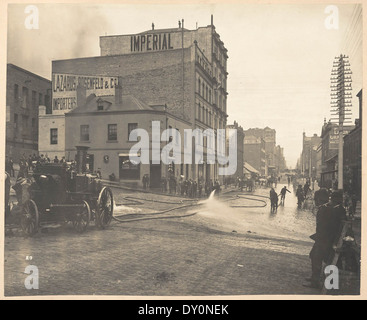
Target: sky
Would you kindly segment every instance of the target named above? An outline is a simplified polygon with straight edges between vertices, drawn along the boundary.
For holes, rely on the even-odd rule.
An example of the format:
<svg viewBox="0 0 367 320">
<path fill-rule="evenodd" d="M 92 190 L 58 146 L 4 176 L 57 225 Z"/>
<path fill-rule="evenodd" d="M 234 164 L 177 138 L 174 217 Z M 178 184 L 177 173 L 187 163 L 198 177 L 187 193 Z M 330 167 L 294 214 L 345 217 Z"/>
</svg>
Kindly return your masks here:
<svg viewBox="0 0 367 320">
<path fill-rule="evenodd" d="M 178 20 L 185 19 L 185 28 L 189 29 L 209 25 L 212 13 L 214 17 L 214 24 L 229 53 L 227 90 L 229 94 L 227 103 L 228 123 L 238 122 L 244 129 L 269 126 L 277 131 L 277 143 L 283 147 L 288 166 L 294 168 L 302 150 L 302 135 L 304 131 L 308 137 L 314 134 L 320 135 L 324 119 L 330 119 L 330 79 L 334 59 L 341 54 L 349 55 L 351 64 L 353 84 L 353 120 L 358 117 L 358 100 L 354 97 L 362 87 L 362 26 L 356 5 L 337 5 L 339 16 L 339 28 L 330 30 L 325 27 L 325 21 L 331 13 L 325 13 L 326 4 L 291 5 L 279 4 L 219 4 L 173 5 L 131 5 L 37 4 L 39 12 L 39 29 L 26 30 L 24 22 L 27 16 L 25 12 L 26 4 L 13 4 L 8 7 L 7 61 L 51 80 L 51 60 L 96 56 L 100 55 L 99 37 L 105 35 L 132 34 L 151 29 L 152 21 L 155 25 L 155 29 L 178 27 Z"/>
</svg>

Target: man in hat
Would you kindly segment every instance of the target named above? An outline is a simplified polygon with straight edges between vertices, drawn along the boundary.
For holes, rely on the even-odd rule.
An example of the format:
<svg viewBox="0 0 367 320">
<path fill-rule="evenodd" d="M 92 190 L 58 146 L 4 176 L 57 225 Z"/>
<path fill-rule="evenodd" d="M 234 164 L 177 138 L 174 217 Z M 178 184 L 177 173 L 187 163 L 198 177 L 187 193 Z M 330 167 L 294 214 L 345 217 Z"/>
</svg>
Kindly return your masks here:
<svg viewBox="0 0 367 320">
<path fill-rule="evenodd" d="M 339 236 L 343 221 L 347 219 L 346 212 L 343 206 L 343 192 L 340 190 L 332 193 L 330 202 L 319 207 L 317 214 L 316 229 L 316 234 L 312 235 L 311 238 L 316 241 L 310 253 L 310 257 L 312 266 L 312 274 L 311 278 L 306 280 L 310 281 L 310 284 L 306 284 L 305 286 L 313 288 L 320 288 L 320 278 L 323 260 L 326 264 L 329 263 L 331 254 L 333 250 L 333 245 Z"/>
<path fill-rule="evenodd" d="M 329 193 L 327 189 L 323 187 L 321 188 L 315 192 L 314 196 L 315 206 L 319 207 L 320 206 L 325 204 L 329 202 Z"/>
</svg>

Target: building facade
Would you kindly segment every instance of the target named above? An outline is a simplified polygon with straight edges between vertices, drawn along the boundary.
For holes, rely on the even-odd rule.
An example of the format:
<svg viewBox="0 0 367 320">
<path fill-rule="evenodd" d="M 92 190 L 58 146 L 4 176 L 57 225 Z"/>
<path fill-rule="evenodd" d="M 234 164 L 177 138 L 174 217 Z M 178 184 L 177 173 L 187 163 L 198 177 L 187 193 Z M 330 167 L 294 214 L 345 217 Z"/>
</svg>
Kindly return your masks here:
<svg viewBox="0 0 367 320">
<path fill-rule="evenodd" d="M 301 157 L 301 170 L 303 175 L 313 180 L 317 179 L 317 151 L 322 139 L 316 134 L 310 137 L 306 136 L 305 131 L 303 134 L 303 145 Z"/>
<path fill-rule="evenodd" d="M 268 127 L 263 128 L 251 128 L 245 131 L 245 136 L 254 137 L 258 139 L 263 139 L 264 142 L 263 147 L 265 151 L 265 168 L 257 168 L 258 164 L 254 163 L 254 167 L 263 174 L 269 176 L 277 176 L 286 169 L 286 164 L 284 156 L 284 151 L 282 147 L 276 145 L 276 130 Z M 260 146 L 254 147 L 256 149 Z M 260 144 L 258 140 L 257 144 Z M 246 160 L 246 154 L 245 157 Z"/>
<path fill-rule="evenodd" d="M 339 139 L 339 125 L 334 123 L 324 121 L 321 137 L 322 141 L 322 163 L 321 182 L 320 180 L 321 185 L 325 187 L 330 188 L 336 187 L 337 180 L 338 174 L 338 161 Z M 354 129 L 354 126 L 344 126 L 343 131 L 344 136 Z"/>
<path fill-rule="evenodd" d="M 235 178 L 238 177 L 242 177 L 244 173 L 244 138 L 245 138 L 243 129 L 235 120 L 234 123 L 235 124 L 227 125 L 226 129 L 227 145 L 230 145 L 228 144 L 229 134 L 229 129 L 236 130 L 237 134 L 237 171 L 231 176 Z M 228 149 L 227 154 L 229 151 Z"/>
<path fill-rule="evenodd" d="M 214 130 L 226 128 L 227 120 L 227 61 L 228 57 L 227 51 L 213 23 L 209 25 L 192 30 L 185 29 L 182 24 L 178 28 L 158 30 L 154 29 L 133 35 L 121 35 L 100 37 L 101 56 L 86 58 L 52 61 L 52 116 L 68 114 L 79 106 L 75 88 L 81 83 L 87 88 L 87 97 L 92 94 L 101 97 L 113 94 L 105 91 L 112 90 L 117 83 L 121 86 L 122 96 L 130 96 L 149 106 L 165 105 L 167 114 L 182 120 L 188 129 Z M 218 163 L 209 164 L 204 160 L 199 164 L 188 164 L 184 171 L 185 178 L 198 179 L 200 178 L 218 180 Z M 64 151 L 67 158 L 66 149 L 72 148 L 61 135 L 62 129 L 60 129 L 59 141 L 64 141 L 64 147 L 60 146 L 60 152 Z M 51 138 L 45 140 L 45 149 L 50 147 Z M 207 141 L 204 141 L 204 158 L 207 152 Z M 65 122 L 65 135 L 68 134 Z"/>
<path fill-rule="evenodd" d="M 38 135 L 40 130 L 38 126 L 39 106 L 43 106 L 45 112 L 51 112 L 51 81 L 12 64 L 7 64 L 7 79 L 6 102 L 6 155 L 13 159 L 14 162 L 18 162 L 23 155 L 27 157 L 34 154 L 38 154 Z"/>
<path fill-rule="evenodd" d="M 85 97 L 85 101 L 79 100 L 78 107 L 65 114 L 65 151 L 67 160 L 74 160 L 76 155 L 76 146 L 88 147 L 88 170 L 92 172 L 100 172 L 103 178 L 108 179 L 111 174 L 121 181 L 135 185 L 140 185 L 143 175 L 150 175 L 150 187 L 159 187 L 162 178 L 169 178 L 171 173 L 177 176 L 187 174 L 187 169 L 184 165 L 171 164 L 173 165 L 154 164 L 152 153 L 152 137 L 157 134 L 160 140 L 165 129 L 173 129 L 184 137 L 184 129 L 187 128 L 188 123 L 167 112 L 165 105 L 149 106 L 136 98 L 128 95 L 122 95 L 120 90 L 117 86 L 115 95 L 99 97 L 94 94 Z M 130 158 L 131 148 L 139 142 L 130 140 L 130 135 L 133 129 L 144 128 L 148 134 L 147 141 L 148 145 L 139 149 L 139 153 L 133 154 L 143 158 L 143 152 L 149 156 L 150 163 L 135 164 Z M 152 120 L 159 124 L 158 131 L 153 133 Z M 180 145 L 180 156 L 183 161 L 184 145 Z M 169 140 L 158 144 L 161 150 Z"/>
<path fill-rule="evenodd" d="M 254 136 L 249 136 L 245 135 L 244 142 L 244 161 L 248 163 L 258 171 L 259 171 L 262 176 L 266 176 L 267 174 L 266 156 L 265 151 L 265 142 L 263 138 L 258 138 Z"/>
<path fill-rule="evenodd" d="M 358 93 L 359 103 L 359 119 L 356 120 L 356 124 L 355 128 L 348 134 L 344 138 L 344 190 L 351 194 L 355 194 L 359 200 L 361 200 L 362 188 L 362 121 L 362 90 Z"/>
<path fill-rule="evenodd" d="M 283 148 L 279 145 L 275 147 L 275 158 L 274 156 L 275 162 L 275 166 L 277 169 L 277 175 L 279 175 L 285 172 L 287 167 L 286 166 L 286 161 L 284 155 L 284 148 Z"/>
</svg>

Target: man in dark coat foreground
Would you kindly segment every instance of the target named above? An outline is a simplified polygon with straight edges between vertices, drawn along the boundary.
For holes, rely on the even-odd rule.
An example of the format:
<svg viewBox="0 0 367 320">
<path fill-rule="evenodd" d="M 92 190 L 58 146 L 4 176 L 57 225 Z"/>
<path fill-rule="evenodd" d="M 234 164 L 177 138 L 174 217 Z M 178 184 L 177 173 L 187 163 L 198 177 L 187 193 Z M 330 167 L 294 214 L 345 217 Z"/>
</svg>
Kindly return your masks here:
<svg viewBox="0 0 367 320">
<path fill-rule="evenodd" d="M 330 202 L 319 207 L 317 215 L 316 232 L 311 238 L 316 241 L 310 253 L 310 257 L 312 266 L 312 276 L 309 280 L 311 285 L 305 285 L 312 288 L 320 288 L 320 278 L 323 260 L 326 264 L 330 263 L 331 255 L 333 251 L 333 246 L 339 237 L 343 221 L 347 219 L 346 212 L 343 206 L 343 195 L 342 191 L 336 191 L 332 193 Z"/>
</svg>

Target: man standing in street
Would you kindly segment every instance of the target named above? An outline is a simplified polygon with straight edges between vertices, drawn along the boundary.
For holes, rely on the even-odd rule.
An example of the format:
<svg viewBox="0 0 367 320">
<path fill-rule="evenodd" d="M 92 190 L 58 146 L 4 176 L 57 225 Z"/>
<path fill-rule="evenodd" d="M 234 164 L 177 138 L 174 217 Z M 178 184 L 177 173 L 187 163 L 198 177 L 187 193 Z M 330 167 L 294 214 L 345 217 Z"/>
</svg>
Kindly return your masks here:
<svg viewBox="0 0 367 320">
<path fill-rule="evenodd" d="M 278 208 L 278 195 L 275 191 L 274 188 L 271 188 L 270 193 L 271 209 L 272 212 L 276 212 Z"/>
<path fill-rule="evenodd" d="M 303 190 L 301 185 L 299 185 L 297 191 L 296 190 L 296 194 L 298 201 L 298 208 L 302 208 L 303 203 L 305 199 Z"/>
<path fill-rule="evenodd" d="M 281 204 L 282 202 L 284 206 L 286 194 L 287 192 L 291 193 L 292 192 L 288 190 L 286 186 L 285 185 L 282 189 L 280 195 L 281 193 Z"/>
<path fill-rule="evenodd" d="M 320 279 L 322 268 L 322 264 L 324 261 L 328 265 L 333 251 L 333 246 L 339 237 L 343 221 L 347 219 L 345 210 L 343 206 L 343 191 L 336 191 L 332 193 L 330 202 L 319 207 L 317 214 L 316 229 L 316 233 L 311 238 L 316 241 L 310 253 L 310 257 L 312 266 L 312 275 L 310 279 L 305 279 L 311 283 L 304 285 L 307 287 L 320 289 Z"/>
</svg>

